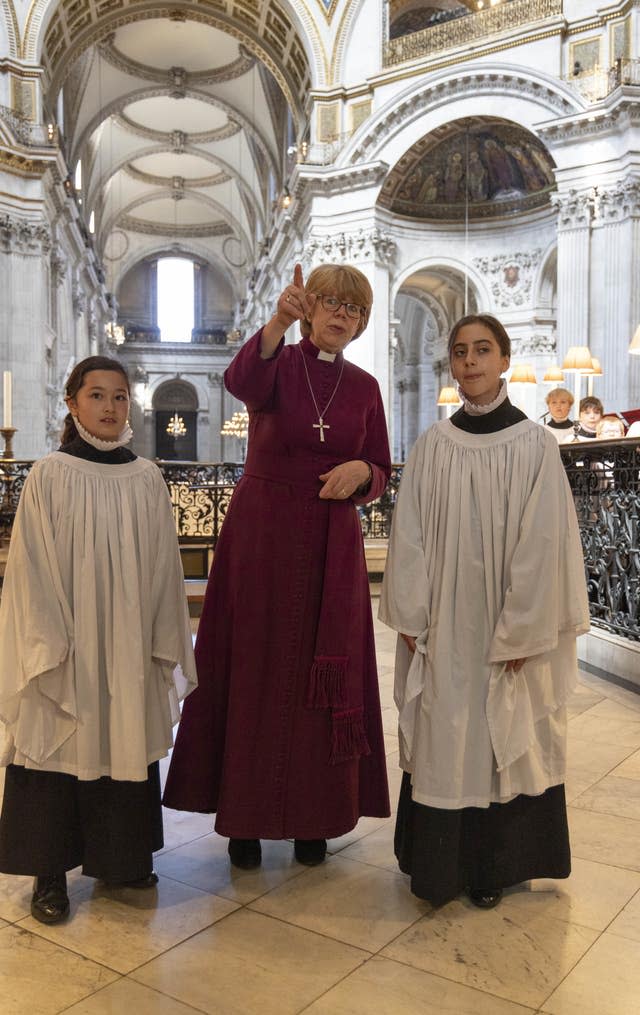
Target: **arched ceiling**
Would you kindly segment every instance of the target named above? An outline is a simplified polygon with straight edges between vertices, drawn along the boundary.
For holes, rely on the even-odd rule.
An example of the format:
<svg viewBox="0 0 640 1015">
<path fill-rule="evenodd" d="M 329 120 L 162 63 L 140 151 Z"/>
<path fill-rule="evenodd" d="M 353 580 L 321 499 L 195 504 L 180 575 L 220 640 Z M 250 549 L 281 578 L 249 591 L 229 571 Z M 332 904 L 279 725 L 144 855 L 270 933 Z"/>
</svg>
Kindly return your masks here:
<svg viewBox="0 0 640 1015">
<path fill-rule="evenodd" d="M 464 220 L 468 213 L 469 220 L 495 218 L 527 211 L 548 205 L 551 191 L 555 189 L 554 163 L 546 148 L 532 133 L 517 124 L 497 118 L 465 118 L 448 123 L 420 139 L 406 152 L 389 173 L 381 191 L 380 204 L 401 216 L 424 220 Z"/>
<path fill-rule="evenodd" d="M 191 10 L 143 11 L 136 20 L 135 5 L 129 8 L 129 22 L 94 27 L 99 38 L 83 47 L 74 43 L 63 53 L 58 40 L 70 31 L 72 8 L 62 3 L 47 28 L 43 58 L 51 82 L 46 103 L 61 127 L 62 143 L 73 178 L 80 160 L 83 180 L 76 190 L 85 224 L 95 223 L 93 242 L 105 265 L 108 285 L 116 291 L 123 267 L 137 250 L 141 258 L 164 243 L 168 251 L 188 254 L 195 239 L 210 246 L 213 261 L 227 265 L 240 291 L 269 225 L 275 201 L 280 200 L 287 167 L 287 149 L 304 129 L 300 95 L 285 65 L 272 73 L 272 59 L 261 59 L 255 41 L 220 20 L 191 20 Z M 299 69 L 308 87 L 307 63 L 304 59 Z"/>
</svg>

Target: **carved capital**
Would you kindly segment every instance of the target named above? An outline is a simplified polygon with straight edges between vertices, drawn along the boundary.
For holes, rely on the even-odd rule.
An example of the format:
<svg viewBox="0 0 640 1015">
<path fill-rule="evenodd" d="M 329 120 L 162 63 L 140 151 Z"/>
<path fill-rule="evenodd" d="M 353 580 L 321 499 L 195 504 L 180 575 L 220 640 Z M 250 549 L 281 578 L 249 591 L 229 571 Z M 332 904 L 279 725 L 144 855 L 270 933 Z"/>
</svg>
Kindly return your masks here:
<svg viewBox="0 0 640 1015">
<path fill-rule="evenodd" d="M 207 381 L 211 387 L 221 387 L 223 382 L 223 374 L 215 372 L 211 372 L 207 374 Z"/>
<path fill-rule="evenodd" d="M 597 190 L 598 212 L 601 219 L 605 221 L 619 221 L 629 217 L 640 215 L 640 177 L 629 177 L 610 188 L 598 186 Z"/>
<path fill-rule="evenodd" d="M 63 284 L 66 276 L 67 266 L 67 262 L 62 248 L 57 244 L 52 247 L 50 255 L 50 265 L 52 282 L 54 286 L 59 287 Z"/>
<path fill-rule="evenodd" d="M 342 263 L 353 263 L 373 260 L 382 264 L 389 264 L 394 261 L 397 251 L 397 245 L 389 233 L 376 227 L 366 230 L 361 228 L 355 231 L 328 235 L 322 237 L 312 236 L 306 247 L 305 260 L 310 267 L 323 262 Z"/>
<path fill-rule="evenodd" d="M 5 214 L 0 217 L 0 248 L 6 252 L 37 256 L 48 253 L 51 248 L 51 236 L 49 228 L 44 222 L 34 222 L 22 219 Z"/>
<path fill-rule="evenodd" d="M 551 335 L 538 334 L 523 338 L 512 340 L 512 354 L 515 355 L 529 356 L 538 354 L 551 355 L 556 354 L 556 343 L 555 338 Z"/>
<path fill-rule="evenodd" d="M 596 205 L 596 190 L 591 188 L 583 193 L 571 188 L 567 193 L 557 193 L 549 195 L 551 204 L 558 211 L 558 230 L 569 230 L 589 227 L 594 217 Z"/>
</svg>

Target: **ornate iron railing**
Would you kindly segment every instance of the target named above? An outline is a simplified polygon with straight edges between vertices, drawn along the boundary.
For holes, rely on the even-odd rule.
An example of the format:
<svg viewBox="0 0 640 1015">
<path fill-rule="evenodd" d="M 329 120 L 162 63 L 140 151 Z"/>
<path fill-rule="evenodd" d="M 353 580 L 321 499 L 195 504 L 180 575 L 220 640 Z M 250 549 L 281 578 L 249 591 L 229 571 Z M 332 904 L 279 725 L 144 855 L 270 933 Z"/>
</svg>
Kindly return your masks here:
<svg viewBox="0 0 640 1015">
<path fill-rule="evenodd" d="M 562 0 L 511 0 L 492 7 L 388 41 L 384 46 L 383 62 L 386 67 L 426 57 L 440 51 L 467 45 L 482 39 L 562 13 Z"/>
<path fill-rule="evenodd" d="M 592 620 L 595 626 L 631 640 L 640 641 L 640 439 L 561 445 L 560 451 L 574 498 L 581 533 Z M 183 544 L 196 543 L 214 550 L 235 487 L 242 474 L 243 465 L 235 463 L 158 462 L 171 496 L 178 537 Z M 402 465 L 394 465 L 387 489 L 379 499 L 358 508 L 365 539 L 387 539 L 390 533 L 391 520 L 402 473 Z M 22 487 L 33 462 L 0 459 L 0 537 L 8 538 Z"/>
<path fill-rule="evenodd" d="M 622 441 L 606 441 L 574 443 L 561 446 L 561 455 L 573 494 L 581 533 L 592 621 L 593 625 L 625 638 L 640 642 L 640 440 L 629 439 Z"/>
</svg>

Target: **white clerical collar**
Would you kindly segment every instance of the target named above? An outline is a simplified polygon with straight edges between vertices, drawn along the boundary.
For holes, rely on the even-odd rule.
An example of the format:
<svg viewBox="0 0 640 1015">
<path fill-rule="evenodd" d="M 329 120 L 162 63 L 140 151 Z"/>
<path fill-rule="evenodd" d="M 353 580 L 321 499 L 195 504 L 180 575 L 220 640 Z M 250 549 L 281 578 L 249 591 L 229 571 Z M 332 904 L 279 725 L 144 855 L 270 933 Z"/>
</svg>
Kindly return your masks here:
<svg viewBox="0 0 640 1015">
<path fill-rule="evenodd" d="M 93 435 L 82 426 L 77 416 L 73 416 L 74 423 L 79 434 L 84 441 L 100 451 L 111 451 L 130 442 L 133 436 L 133 432 L 127 420 L 123 429 L 116 440 L 112 441 L 103 440 Z"/>
<path fill-rule="evenodd" d="M 319 360 L 330 362 L 334 362 L 337 354 L 332 354 L 320 349 L 318 353 L 317 358 Z"/>
<path fill-rule="evenodd" d="M 499 391 L 495 399 L 487 405 L 478 405 L 470 401 L 467 397 L 463 389 L 458 385 L 458 392 L 463 402 L 464 411 L 469 415 L 474 416 L 478 416 L 487 414 L 493 411 L 506 400 L 508 394 L 506 381 L 501 379 Z"/>
</svg>

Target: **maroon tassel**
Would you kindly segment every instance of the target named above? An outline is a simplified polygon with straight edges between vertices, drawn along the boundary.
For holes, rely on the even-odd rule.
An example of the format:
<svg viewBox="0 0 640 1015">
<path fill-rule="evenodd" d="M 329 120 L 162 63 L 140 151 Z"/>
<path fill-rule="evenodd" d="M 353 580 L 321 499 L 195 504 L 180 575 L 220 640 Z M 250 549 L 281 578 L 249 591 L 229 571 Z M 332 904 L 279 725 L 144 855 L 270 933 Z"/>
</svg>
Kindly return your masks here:
<svg viewBox="0 0 640 1015">
<path fill-rule="evenodd" d="M 370 755 L 371 751 L 367 739 L 364 726 L 363 709 L 353 709 L 348 711 L 334 712 L 332 716 L 332 745 L 330 759 L 330 764 L 336 764 L 366 755 Z"/>
<path fill-rule="evenodd" d="M 346 673 L 348 657 L 335 657 L 319 656 L 315 658 L 311 669 L 306 701 L 306 707 L 316 709 L 345 707 L 347 703 L 346 696 Z"/>
</svg>

